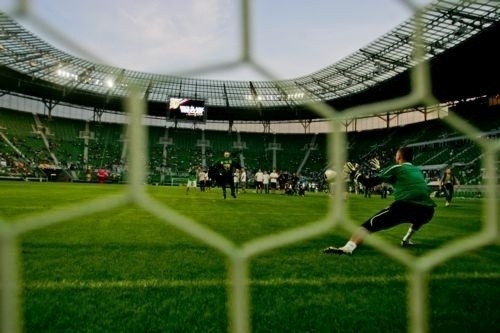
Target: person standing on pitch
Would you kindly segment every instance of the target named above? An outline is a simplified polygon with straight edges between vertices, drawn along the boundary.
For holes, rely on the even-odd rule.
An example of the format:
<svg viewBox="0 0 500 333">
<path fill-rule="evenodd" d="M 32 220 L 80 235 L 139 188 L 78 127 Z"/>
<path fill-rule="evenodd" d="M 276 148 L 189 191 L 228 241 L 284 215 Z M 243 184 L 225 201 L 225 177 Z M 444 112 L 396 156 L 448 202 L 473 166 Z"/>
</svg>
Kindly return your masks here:
<svg viewBox="0 0 500 333">
<path fill-rule="evenodd" d="M 388 207 L 383 209 L 365 221 L 344 246 L 338 248 L 331 246 L 324 249 L 323 252 L 327 254 L 352 254 L 354 251 L 367 235 L 407 222 L 411 224 L 406 234 L 401 241 L 401 246 L 406 247 L 413 244 L 410 239 L 420 228 L 431 220 L 434 214 L 434 208 L 436 205 L 430 197 L 430 193 L 421 170 L 412 164 L 413 156 L 413 151 L 407 147 L 402 147 L 397 150 L 395 157 L 396 164 L 380 171 L 377 176 L 370 178 L 366 178 L 362 176 L 357 167 L 348 161 L 345 168 L 354 174 L 354 179 L 366 186 L 370 187 L 385 182 L 392 184 L 394 191 L 394 195 L 395 201 Z M 379 169 L 380 165 L 378 159 L 371 159 L 370 163 L 374 169 Z"/>
<path fill-rule="evenodd" d="M 226 200 L 226 188 L 229 184 L 232 198 L 236 198 L 234 179 L 234 174 L 235 170 L 240 168 L 239 164 L 234 161 L 231 157 L 231 154 L 227 151 L 225 151 L 223 157 L 215 166 L 218 172 L 219 177 L 218 182 L 221 186 L 223 191 L 223 196 Z"/>
<path fill-rule="evenodd" d="M 243 193 L 246 193 L 247 181 L 247 174 L 245 168 L 242 167 L 240 170 L 240 178 L 239 183 Z"/>
<path fill-rule="evenodd" d="M 257 193 L 262 193 L 263 187 L 263 183 L 264 175 L 260 168 L 254 175 L 254 181 L 256 192 Z"/>
<path fill-rule="evenodd" d="M 186 194 L 188 194 L 190 188 L 192 188 L 196 189 L 197 185 L 197 167 L 193 166 L 190 166 L 189 170 L 188 168 L 188 178 L 186 186 Z"/>
<path fill-rule="evenodd" d="M 451 168 L 447 168 L 440 182 L 440 189 L 444 187 L 445 201 L 445 206 L 449 206 L 451 203 L 453 197 L 454 191 L 454 186 L 460 186 L 460 182 L 458 180 L 453 174 Z"/>
<path fill-rule="evenodd" d="M 200 189 L 201 192 L 205 192 L 207 179 L 207 175 L 205 171 L 204 171 L 202 167 L 198 168 L 198 178 Z"/>
<path fill-rule="evenodd" d="M 270 183 L 271 193 L 272 191 L 273 195 L 278 187 L 278 181 L 279 175 L 274 168 L 270 174 Z"/>
</svg>

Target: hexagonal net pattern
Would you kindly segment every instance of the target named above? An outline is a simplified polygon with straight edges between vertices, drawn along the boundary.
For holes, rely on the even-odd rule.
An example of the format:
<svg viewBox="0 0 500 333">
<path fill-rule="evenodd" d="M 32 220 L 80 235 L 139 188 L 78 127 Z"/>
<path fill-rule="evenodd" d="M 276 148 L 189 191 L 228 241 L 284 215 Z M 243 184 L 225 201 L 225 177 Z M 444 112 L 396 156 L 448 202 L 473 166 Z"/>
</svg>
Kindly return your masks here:
<svg viewBox="0 0 500 333">
<path fill-rule="evenodd" d="M 130 85 L 125 109 L 129 116 L 128 132 L 129 142 L 130 180 L 119 194 L 66 207 L 9 223 L 0 220 L 1 292 L 1 332 L 22 332 L 20 288 L 22 284 L 19 274 L 19 257 L 18 238 L 28 232 L 83 216 L 106 211 L 133 203 L 155 216 L 166 224 L 172 226 L 214 248 L 221 252 L 229 261 L 229 297 L 228 316 L 230 325 L 228 329 L 234 332 L 251 332 L 248 266 L 252 258 L 266 251 L 279 248 L 330 232 L 335 228 L 354 232 L 358 226 L 347 214 L 342 196 L 344 184 L 337 182 L 334 188 L 334 194 L 325 217 L 309 225 L 254 239 L 239 245 L 170 207 L 148 195 L 144 186 L 145 175 L 143 166 L 145 161 L 146 134 L 141 122 L 145 112 L 145 106 L 140 90 Z M 465 135 L 482 149 L 485 169 L 487 170 L 485 203 L 482 218 L 482 229 L 476 233 L 418 257 L 412 255 L 388 243 L 375 235 L 368 238 L 366 243 L 403 265 L 407 271 L 409 332 L 426 332 L 428 328 L 427 280 L 433 268 L 467 251 L 491 244 L 498 240 L 498 200 L 496 179 L 500 140 L 484 140 L 477 134 L 481 132 L 459 117 L 451 115 L 444 119 L 449 125 Z M 328 154 L 331 165 L 340 173 L 346 160 L 346 136 L 342 129 L 342 121 L 362 116 L 384 114 L 389 111 L 417 104 L 432 106 L 439 104 L 431 94 L 429 71 L 424 62 L 419 62 L 424 56 L 424 49 L 418 47 L 422 35 L 418 23 L 415 29 L 415 39 L 413 57 L 417 64 L 411 71 L 412 89 L 407 96 L 352 108 L 338 112 L 323 102 L 309 106 L 321 118 L 331 119 L 331 132 L 328 137 Z M 271 79 L 270 72 L 252 59 L 248 42 L 242 43 L 246 61 Z M 250 32 L 246 22 L 249 16 L 248 1 L 243 1 L 243 35 L 249 38 Z M 19 1 L 20 12 L 30 19 L 27 2 Z M 414 7 L 417 15 L 420 8 Z"/>
</svg>

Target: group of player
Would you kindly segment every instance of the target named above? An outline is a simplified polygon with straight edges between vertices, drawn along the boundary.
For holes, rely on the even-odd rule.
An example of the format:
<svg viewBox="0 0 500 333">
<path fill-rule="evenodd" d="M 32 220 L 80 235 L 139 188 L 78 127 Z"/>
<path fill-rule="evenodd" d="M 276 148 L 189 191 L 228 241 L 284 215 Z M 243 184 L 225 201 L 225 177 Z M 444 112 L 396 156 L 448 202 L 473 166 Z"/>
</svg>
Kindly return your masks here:
<svg viewBox="0 0 500 333">
<path fill-rule="evenodd" d="M 197 188 L 197 182 L 199 182 L 200 190 L 204 191 L 214 185 L 220 186 L 222 190 L 223 198 L 227 199 L 227 189 L 229 189 L 231 197 L 236 198 L 238 189 L 246 193 L 247 177 L 247 171 L 232 157 L 230 152 L 226 151 L 223 155 L 222 159 L 218 161 L 206 171 L 202 167 L 196 166 L 192 166 L 188 171 L 188 177 L 186 193 L 189 193 L 189 188 Z M 282 181 L 280 174 L 274 169 L 269 173 L 264 170 L 259 169 L 253 176 L 253 182 L 256 193 L 275 193 L 278 188 L 282 188 L 286 191 L 286 186 L 278 184 Z M 293 183 L 298 182 L 298 177 L 292 174 L 290 181 Z"/>
<path fill-rule="evenodd" d="M 383 183 L 390 184 L 393 190 L 394 201 L 387 207 L 379 211 L 363 222 L 359 228 L 342 247 L 329 246 L 322 251 L 327 254 L 352 254 L 367 235 L 396 226 L 403 223 L 410 223 L 409 228 L 399 244 L 403 247 L 413 245 L 412 236 L 433 218 L 436 204 L 431 198 L 429 188 L 422 172 L 417 166 L 413 165 L 413 150 L 408 147 L 401 147 L 396 152 L 394 158 L 395 163 L 381 170 L 380 161 L 376 158 L 369 160 L 371 170 L 370 174 L 363 173 L 359 164 L 348 162 L 344 165 L 344 171 L 349 181 L 361 184 L 368 189 Z M 236 198 L 236 189 L 234 179 L 236 170 L 241 170 L 241 166 L 232 158 L 230 153 L 226 151 L 223 155 L 223 158 L 210 168 L 207 176 L 214 179 L 222 190 L 223 198 L 227 199 L 227 188 L 229 188 L 231 197 Z M 461 184 L 448 167 L 441 180 L 441 186 L 445 193 L 445 205 L 449 206 L 453 197 L 454 186 Z M 260 169 L 256 174 L 255 181 L 257 192 L 264 190 L 264 179 L 272 179 L 271 185 L 276 190 L 277 182 L 277 173 L 272 176 L 268 175 L 264 178 L 264 174 Z M 188 188 L 192 186 L 196 187 L 196 180 L 201 170 L 193 168 L 190 177 Z"/>
</svg>

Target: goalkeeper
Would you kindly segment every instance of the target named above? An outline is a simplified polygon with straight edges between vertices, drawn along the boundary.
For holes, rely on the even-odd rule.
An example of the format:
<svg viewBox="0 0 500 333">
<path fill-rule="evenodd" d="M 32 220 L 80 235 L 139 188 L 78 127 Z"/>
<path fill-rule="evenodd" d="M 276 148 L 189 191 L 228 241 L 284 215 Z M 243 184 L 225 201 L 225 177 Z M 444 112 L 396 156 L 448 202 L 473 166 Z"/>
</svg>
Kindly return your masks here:
<svg viewBox="0 0 500 333">
<path fill-rule="evenodd" d="M 412 244 L 411 239 L 412 235 L 433 218 L 435 204 L 429 196 L 429 190 L 422 173 L 420 169 L 412 164 L 413 154 L 412 149 L 407 147 L 402 147 L 397 150 L 395 157 L 396 164 L 380 171 L 377 176 L 370 178 L 366 178 L 359 173 L 358 166 L 347 161 L 345 168 L 356 180 L 365 186 L 371 187 L 378 184 L 385 182 L 392 184 L 394 191 L 394 195 L 395 201 L 388 207 L 383 209 L 375 214 L 362 224 L 359 230 L 353 234 L 348 242 L 343 247 L 328 247 L 323 250 L 324 253 L 333 254 L 351 254 L 363 240 L 365 236 L 375 232 L 393 227 L 402 223 L 411 223 L 408 231 L 401 241 L 401 246 L 405 247 Z M 371 159 L 370 163 L 373 169 L 379 169 L 380 165 L 378 159 Z"/>
</svg>

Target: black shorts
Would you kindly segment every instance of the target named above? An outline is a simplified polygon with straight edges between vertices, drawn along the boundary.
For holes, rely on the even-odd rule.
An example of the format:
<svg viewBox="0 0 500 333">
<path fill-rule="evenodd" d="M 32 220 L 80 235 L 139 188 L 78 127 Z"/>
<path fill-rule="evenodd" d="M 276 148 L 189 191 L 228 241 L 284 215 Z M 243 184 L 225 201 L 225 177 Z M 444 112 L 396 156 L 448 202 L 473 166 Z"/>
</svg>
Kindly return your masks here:
<svg viewBox="0 0 500 333">
<path fill-rule="evenodd" d="M 412 223 L 412 229 L 417 230 L 423 225 L 429 222 L 432 218 L 434 214 L 434 207 L 426 206 L 408 202 L 400 201 L 395 201 L 388 207 L 378 212 L 362 224 L 362 226 L 372 233 L 382 230 L 390 228 L 402 223 Z"/>
</svg>

